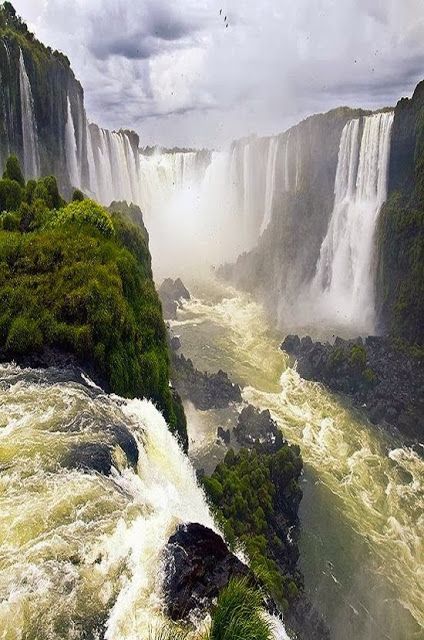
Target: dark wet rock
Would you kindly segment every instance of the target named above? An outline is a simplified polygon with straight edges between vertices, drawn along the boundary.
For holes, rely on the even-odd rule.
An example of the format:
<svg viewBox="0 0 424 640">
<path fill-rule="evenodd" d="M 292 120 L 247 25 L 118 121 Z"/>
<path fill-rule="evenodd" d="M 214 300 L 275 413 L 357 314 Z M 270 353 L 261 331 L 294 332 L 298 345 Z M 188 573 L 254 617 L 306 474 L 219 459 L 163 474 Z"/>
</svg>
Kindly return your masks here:
<svg viewBox="0 0 424 640">
<path fill-rule="evenodd" d="M 170 344 L 171 350 L 175 352 L 179 350 L 181 347 L 181 341 L 179 336 L 174 335 L 170 337 Z"/>
<path fill-rule="evenodd" d="M 271 417 L 269 410 L 262 411 L 251 405 L 244 407 L 239 416 L 237 426 L 233 429 L 237 440 L 240 445 L 249 449 L 255 449 L 262 453 L 274 453 L 280 449 L 284 441 L 282 434 L 277 424 Z"/>
<path fill-rule="evenodd" d="M 238 577 L 251 576 L 249 568 L 240 561 L 229 549 L 221 537 L 203 525 L 194 523 L 179 526 L 175 534 L 170 537 L 166 549 L 166 575 L 164 588 L 166 615 L 173 620 L 180 620 L 186 618 L 193 610 L 206 608 L 232 578 Z"/>
<path fill-rule="evenodd" d="M 295 637 L 299 640 L 330 640 L 331 634 L 321 614 L 303 593 L 289 608 L 285 616 L 285 623 L 288 628 L 296 634 Z"/>
<path fill-rule="evenodd" d="M 186 358 L 182 355 L 178 356 L 174 355 L 173 360 L 173 381 L 178 392 L 183 399 L 189 399 L 197 409 L 203 410 L 227 408 L 231 402 L 241 402 L 241 391 L 239 386 L 231 381 L 227 373 L 221 370 L 216 373 L 210 374 L 206 372 L 201 372 L 195 368 L 191 360 Z"/>
<path fill-rule="evenodd" d="M 222 440 L 225 444 L 229 444 L 231 440 L 231 433 L 229 429 L 225 430 L 224 428 L 220 426 L 217 430 L 217 435 L 218 439 Z"/>
<path fill-rule="evenodd" d="M 125 425 L 120 424 L 110 425 L 109 429 L 112 439 L 112 445 L 119 446 L 125 454 L 129 464 L 134 467 L 136 467 L 138 462 L 139 454 L 137 443 L 134 437 Z"/>
<path fill-rule="evenodd" d="M 182 300 L 190 300 L 190 293 L 184 285 L 180 278 L 173 280 L 170 278 L 166 278 L 159 288 L 158 292 L 162 305 L 164 317 L 170 319 L 176 319 L 177 310 L 180 305 Z"/>
<path fill-rule="evenodd" d="M 370 421 L 388 428 L 395 428 L 405 436 L 407 440 L 416 440 L 422 438 L 424 419 L 424 363 L 418 358 L 399 348 L 388 338 L 373 336 L 348 340 L 336 337 L 334 344 L 315 342 L 309 337 L 301 338 L 291 335 L 286 337 L 281 346 L 283 350 L 296 358 L 298 372 L 303 378 L 322 382 L 333 390 L 350 396 L 356 405 L 366 411 Z"/>
<path fill-rule="evenodd" d="M 77 469 L 85 471 L 95 471 L 104 475 L 109 475 L 112 467 L 112 452 L 109 444 L 99 443 L 79 443 L 74 446 L 65 458 L 64 466 L 71 469 Z"/>
</svg>

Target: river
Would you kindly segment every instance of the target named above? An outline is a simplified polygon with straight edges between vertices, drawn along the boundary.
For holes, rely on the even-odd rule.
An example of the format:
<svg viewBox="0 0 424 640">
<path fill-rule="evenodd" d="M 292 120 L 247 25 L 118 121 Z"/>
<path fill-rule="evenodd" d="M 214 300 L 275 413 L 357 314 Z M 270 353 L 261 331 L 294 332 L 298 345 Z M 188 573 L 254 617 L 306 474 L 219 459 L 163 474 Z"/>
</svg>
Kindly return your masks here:
<svg viewBox="0 0 424 640">
<path fill-rule="evenodd" d="M 275 333 L 269 325 L 262 308 L 248 296 L 216 282 L 194 283 L 189 287 L 194 295 L 171 324 L 174 332 L 181 337 L 183 354 L 192 359 L 197 368 L 213 372 L 221 368 L 243 387 L 243 400 L 270 410 L 288 440 L 300 446 L 305 466 L 303 481 L 301 556 L 301 565 L 308 594 L 324 615 L 333 632 L 333 640 L 418 640 L 424 637 L 423 559 L 424 503 L 423 484 L 424 462 L 416 453 L 368 422 L 362 413 L 351 407 L 348 401 L 328 391 L 320 384 L 302 380 L 287 355 L 278 349 L 283 335 Z M 216 427 L 234 424 L 236 410 L 200 412 L 187 404 L 191 444 L 191 456 L 195 465 L 210 471 L 225 452 L 223 446 L 216 443 Z"/>
</svg>

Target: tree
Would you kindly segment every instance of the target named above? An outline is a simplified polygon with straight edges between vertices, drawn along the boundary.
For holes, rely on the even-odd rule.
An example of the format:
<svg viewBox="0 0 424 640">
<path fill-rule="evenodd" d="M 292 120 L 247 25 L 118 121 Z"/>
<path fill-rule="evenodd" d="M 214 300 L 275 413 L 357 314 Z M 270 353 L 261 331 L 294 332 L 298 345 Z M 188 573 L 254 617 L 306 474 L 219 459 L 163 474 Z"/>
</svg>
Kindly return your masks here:
<svg viewBox="0 0 424 640">
<path fill-rule="evenodd" d="M 0 211 L 16 211 L 19 207 L 21 203 L 22 199 L 22 195 L 23 191 L 20 185 L 17 181 L 8 178 L 0 180 Z"/>
<path fill-rule="evenodd" d="M 23 175 L 21 169 L 18 158 L 14 155 L 10 155 L 8 159 L 7 158 L 5 170 L 3 174 L 3 178 L 16 181 L 21 187 L 25 187 L 25 180 Z"/>
</svg>

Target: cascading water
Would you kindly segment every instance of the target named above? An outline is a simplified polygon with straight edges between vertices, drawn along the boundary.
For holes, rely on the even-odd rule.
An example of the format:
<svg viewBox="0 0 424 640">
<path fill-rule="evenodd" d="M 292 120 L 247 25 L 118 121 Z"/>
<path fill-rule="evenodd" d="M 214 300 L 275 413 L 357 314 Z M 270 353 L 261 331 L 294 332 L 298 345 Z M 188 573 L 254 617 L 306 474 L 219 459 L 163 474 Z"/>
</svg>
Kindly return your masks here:
<svg viewBox="0 0 424 640">
<path fill-rule="evenodd" d="M 373 114 L 364 118 L 362 123 L 359 118 L 352 120 L 345 125 L 341 136 L 335 185 L 335 201 L 327 233 L 322 245 L 315 276 L 311 284 L 309 296 L 314 301 L 313 310 L 317 321 L 331 321 L 337 324 L 355 327 L 357 331 L 375 332 L 375 320 L 372 264 L 374 235 L 378 214 L 387 194 L 387 178 L 390 149 L 390 134 L 394 116 L 393 112 Z"/>
<path fill-rule="evenodd" d="M 263 233 L 271 221 L 275 187 L 276 169 L 276 164 L 279 141 L 278 137 L 270 138 L 267 163 L 266 176 L 265 202 L 264 215 L 261 226 L 260 232 Z"/>
<path fill-rule="evenodd" d="M 70 99 L 68 95 L 67 100 L 67 120 L 65 130 L 65 141 L 66 157 L 68 173 L 71 185 L 74 187 L 80 187 L 80 175 L 77 151 L 77 144 L 75 132 L 75 128 L 72 113 Z"/>
<path fill-rule="evenodd" d="M 190 463 L 169 431 L 161 414 L 147 401 L 121 399 L 71 381 L 63 381 L 63 374 L 57 371 L 22 370 L 13 365 L 0 366 L 1 514 L 0 630 L 3 638 L 77 639 L 96 636 L 96 630 L 106 629 L 105 638 L 112 640 L 122 640 L 147 637 L 149 628 L 162 621 L 160 579 L 161 552 L 179 522 L 196 521 L 214 529 L 214 524 Z M 82 443 L 104 443 L 108 432 L 116 426 L 129 429 L 138 442 L 139 458 L 137 470 L 124 463 L 125 456 L 118 447 L 114 453 L 116 470 L 108 477 L 67 468 L 62 464 L 70 450 Z"/>
<path fill-rule="evenodd" d="M 23 140 L 24 169 L 26 177 L 38 177 L 40 174 L 40 160 L 39 155 L 37 126 L 34 111 L 34 104 L 31 87 L 25 66 L 22 50 L 20 50 L 19 67 L 19 76 L 21 103 L 22 136 Z"/>
</svg>

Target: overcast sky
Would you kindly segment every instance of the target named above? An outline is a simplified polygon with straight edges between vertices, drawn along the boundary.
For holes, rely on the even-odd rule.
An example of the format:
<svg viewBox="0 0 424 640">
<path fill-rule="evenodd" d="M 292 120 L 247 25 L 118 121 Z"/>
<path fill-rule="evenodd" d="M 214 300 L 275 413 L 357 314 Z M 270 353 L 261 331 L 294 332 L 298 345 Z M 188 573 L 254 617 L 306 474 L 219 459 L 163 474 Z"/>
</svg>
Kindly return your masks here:
<svg viewBox="0 0 424 640">
<path fill-rule="evenodd" d="M 233 0 L 224 5 L 224 0 L 12 0 L 16 9 L 43 42 L 66 53 L 85 90 L 86 109 L 90 120 L 109 128 L 133 128 L 139 132 L 142 144 L 201 146 L 218 146 L 234 138 L 254 132 L 265 134 L 281 131 L 306 115 L 342 104 L 374 108 L 394 104 L 401 95 L 410 95 L 416 83 L 424 77 L 424 0 Z"/>
</svg>

